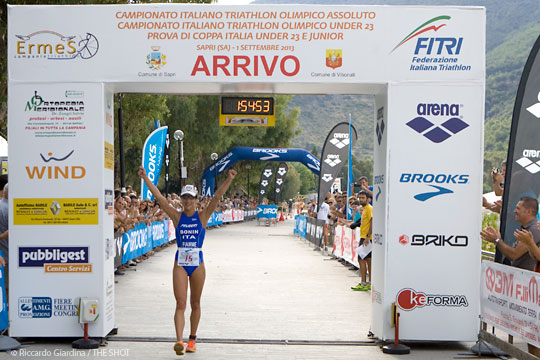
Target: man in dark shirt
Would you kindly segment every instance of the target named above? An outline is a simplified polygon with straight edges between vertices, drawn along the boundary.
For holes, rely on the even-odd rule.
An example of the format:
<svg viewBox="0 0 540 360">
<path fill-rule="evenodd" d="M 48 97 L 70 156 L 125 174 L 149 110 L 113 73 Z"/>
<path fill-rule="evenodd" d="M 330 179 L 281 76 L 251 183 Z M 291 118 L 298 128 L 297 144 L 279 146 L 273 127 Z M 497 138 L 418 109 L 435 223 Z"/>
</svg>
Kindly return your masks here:
<svg viewBox="0 0 540 360">
<path fill-rule="evenodd" d="M 491 227 L 488 227 L 481 232 L 482 239 L 494 243 L 498 249 L 502 252 L 504 256 L 510 260 L 512 266 L 527 270 L 534 271 L 536 266 L 537 260 L 529 254 L 529 249 L 527 245 L 521 241 L 516 241 L 513 246 L 507 245 L 501 237 L 500 232 Z M 530 232 L 534 239 L 534 243 L 538 246 L 540 243 L 540 231 L 537 226 L 538 200 L 528 197 L 522 197 L 514 210 L 515 220 L 521 224 L 521 228 Z"/>
</svg>

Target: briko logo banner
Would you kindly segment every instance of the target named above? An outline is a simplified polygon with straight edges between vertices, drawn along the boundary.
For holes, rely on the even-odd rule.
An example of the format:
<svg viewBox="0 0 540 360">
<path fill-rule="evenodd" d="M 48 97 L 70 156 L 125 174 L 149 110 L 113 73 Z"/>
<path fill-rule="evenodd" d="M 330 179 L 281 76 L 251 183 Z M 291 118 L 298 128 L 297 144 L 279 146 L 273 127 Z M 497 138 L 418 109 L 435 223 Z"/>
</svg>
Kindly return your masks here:
<svg viewBox="0 0 540 360">
<path fill-rule="evenodd" d="M 318 176 L 320 168 L 320 160 L 314 156 L 309 152 L 303 149 L 263 148 L 239 147 L 234 147 L 223 156 L 205 170 L 202 176 L 202 183 L 201 194 L 204 196 L 212 196 L 214 192 L 214 177 L 222 173 L 239 161 L 244 160 L 261 161 L 300 162 Z"/>
<path fill-rule="evenodd" d="M 257 208 L 257 218 L 277 218 L 277 205 L 258 205 Z"/>
<path fill-rule="evenodd" d="M 521 225 L 515 221 L 513 211 L 520 198 L 527 197 L 538 199 L 540 192 L 540 144 L 538 136 L 540 129 L 540 37 L 538 37 L 529 56 L 523 71 L 516 98 L 513 113 L 504 187 L 503 204 L 501 215 L 501 232 L 505 241 L 511 245 L 515 240 L 512 233 Z M 501 261 L 502 255 L 497 253 L 496 260 Z"/>
<path fill-rule="evenodd" d="M 285 178 L 286 175 L 288 170 L 288 167 L 286 163 L 283 162 L 279 164 L 279 165 L 276 172 L 275 189 L 275 203 L 278 204 L 280 197 Z"/>
<path fill-rule="evenodd" d="M 261 174 L 259 191 L 258 200 L 258 204 L 262 203 L 263 198 L 268 198 L 268 191 L 271 180 L 272 177 L 274 173 L 274 169 L 272 164 L 267 164 L 263 170 Z"/>
<path fill-rule="evenodd" d="M 351 124 L 350 137 L 349 134 L 349 123 L 343 122 L 336 125 L 329 133 L 323 147 L 321 161 L 321 169 L 319 183 L 318 199 L 319 205 L 325 200 L 325 197 L 344 164 L 348 161 L 349 151 L 349 146 L 353 147 L 357 139 L 357 133 L 355 128 Z"/>
<path fill-rule="evenodd" d="M 148 136 L 143 147 L 142 158 L 142 163 L 147 175 L 153 184 L 157 186 L 163 161 L 164 155 L 165 145 L 168 127 L 166 125 L 155 130 Z M 153 196 L 142 179 L 141 180 L 141 192 L 143 201 L 144 200 L 148 199 L 153 201 Z"/>
</svg>

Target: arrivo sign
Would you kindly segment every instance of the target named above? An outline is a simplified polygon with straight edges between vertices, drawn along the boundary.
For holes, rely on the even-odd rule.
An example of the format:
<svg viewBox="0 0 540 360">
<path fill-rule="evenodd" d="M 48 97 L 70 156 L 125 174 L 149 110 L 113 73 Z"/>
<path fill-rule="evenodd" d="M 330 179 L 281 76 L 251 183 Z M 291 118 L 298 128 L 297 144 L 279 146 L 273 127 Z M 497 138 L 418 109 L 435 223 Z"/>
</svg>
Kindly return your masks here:
<svg viewBox="0 0 540 360">
<path fill-rule="evenodd" d="M 277 71 L 283 75 L 290 77 L 297 75 L 300 69 L 300 61 L 296 56 L 290 55 L 282 57 L 278 56 L 268 57 L 264 55 L 245 56 L 243 55 L 228 56 L 224 55 L 215 55 L 210 59 L 207 60 L 204 56 L 199 55 L 196 60 L 191 73 L 191 77 L 201 73 L 207 76 L 216 76 L 220 75 L 231 76 L 238 76 L 241 71 L 244 76 L 257 76 L 261 75 L 272 76 Z"/>
</svg>

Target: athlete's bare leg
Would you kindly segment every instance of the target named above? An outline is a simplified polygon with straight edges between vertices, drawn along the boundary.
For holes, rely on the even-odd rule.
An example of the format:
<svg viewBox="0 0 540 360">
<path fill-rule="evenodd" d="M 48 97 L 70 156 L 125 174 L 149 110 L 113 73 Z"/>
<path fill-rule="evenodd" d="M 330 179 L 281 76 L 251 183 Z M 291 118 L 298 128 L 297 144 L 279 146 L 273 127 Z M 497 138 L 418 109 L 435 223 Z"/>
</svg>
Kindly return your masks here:
<svg viewBox="0 0 540 360">
<path fill-rule="evenodd" d="M 177 341 L 182 341 L 183 332 L 185 324 L 185 320 L 184 316 L 186 307 L 187 300 L 188 276 L 185 270 L 180 266 L 175 263 L 173 270 L 173 288 L 174 294 L 176 301 L 176 308 L 174 316 L 174 320 L 176 333 Z"/>
<path fill-rule="evenodd" d="M 202 293 L 205 280 L 206 274 L 204 263 L 201 263 L 199 266 L 192 274 L 189 281 L 191 291 L 190 296 L 191 314 L 190 319 L 191 327 L 191 331 L 190 335 L 196 335 L 201 315 L 201 308 L 200 301 Z"/>
</svg>

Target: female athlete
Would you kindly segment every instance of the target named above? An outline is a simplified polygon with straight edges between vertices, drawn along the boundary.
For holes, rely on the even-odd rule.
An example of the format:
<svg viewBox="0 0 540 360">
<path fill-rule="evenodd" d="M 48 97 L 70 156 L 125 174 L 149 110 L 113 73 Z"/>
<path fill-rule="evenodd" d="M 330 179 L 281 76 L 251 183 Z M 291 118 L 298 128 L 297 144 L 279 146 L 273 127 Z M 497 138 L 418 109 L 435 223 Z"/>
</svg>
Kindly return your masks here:
<svg viewBox="0 0 540 360">
<path fill-rule="evenodd" d="M 227 190 L 238 172 L 233 169 L 229 170 L 227 179 L 217 190 L 208 204 L 201 212 L 197 212 L 197 189 L 192 185 L 185 185 L 181 191 L 181 196 L 183 211 L 179 212 L 169 204 L 167 200 L 153 184 L 149 179 L 142 165 L 138 171 L 138 175 L 142 178 L 151 192 L 158 201 L 162 208 L 172 220 L 176 230 L 176 239 L 178 247 L 173 268 L 173 289 L 176 301 L 176 307 L 174 319 L 177 341 L 173 347 L 177 355 L 182 355 L 186 352 L 196 352 L 196 335 L 201 313 L 200 300 L 206 276 L 202 248 L 207 222 L 218 204 L 219 200 Z M 190 335 L 187 347 L 184 347 L 183 338 L 183 333 L 185 322 L 184 315 L 186 307 L 188 282 L 191 290 L 190 300 L 191 310 L 190 320 L 191 324 Z"/>
</svg>

